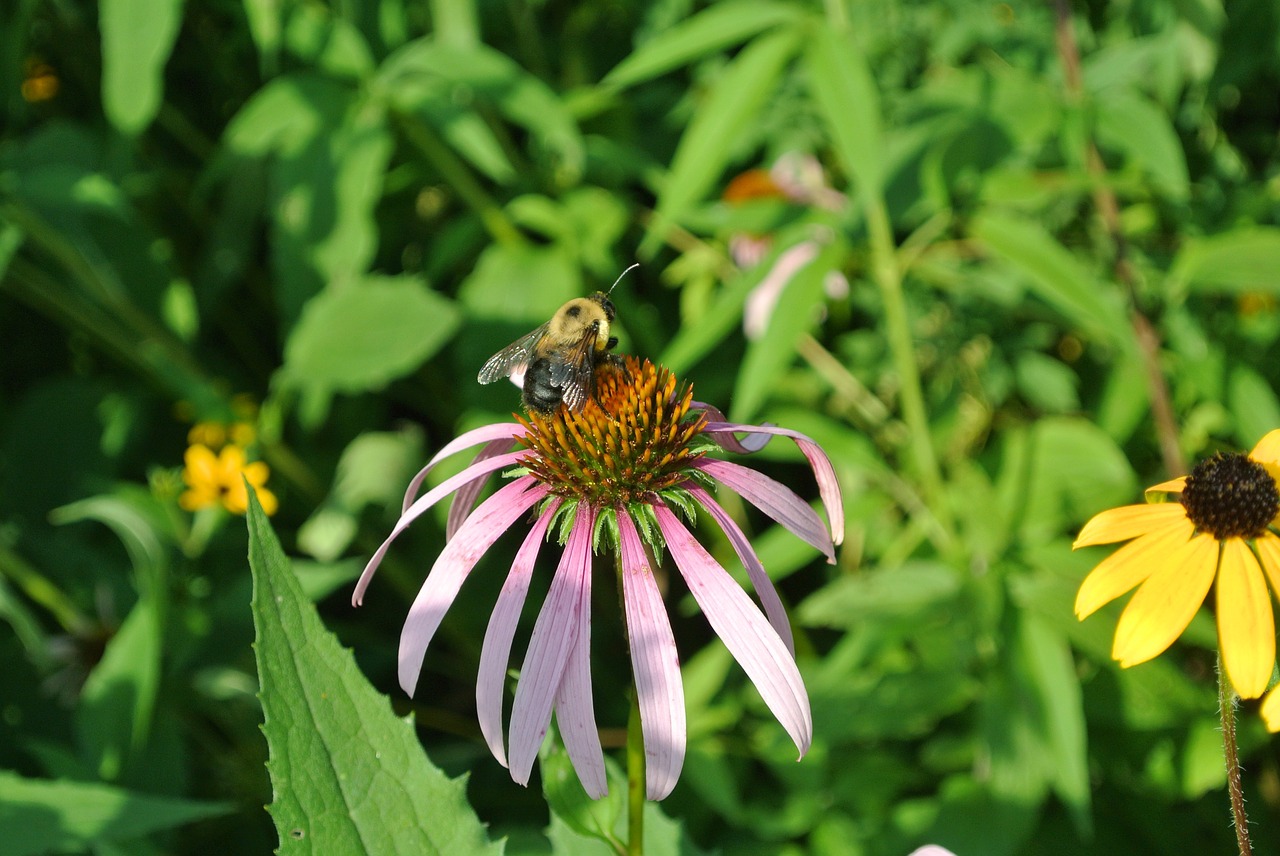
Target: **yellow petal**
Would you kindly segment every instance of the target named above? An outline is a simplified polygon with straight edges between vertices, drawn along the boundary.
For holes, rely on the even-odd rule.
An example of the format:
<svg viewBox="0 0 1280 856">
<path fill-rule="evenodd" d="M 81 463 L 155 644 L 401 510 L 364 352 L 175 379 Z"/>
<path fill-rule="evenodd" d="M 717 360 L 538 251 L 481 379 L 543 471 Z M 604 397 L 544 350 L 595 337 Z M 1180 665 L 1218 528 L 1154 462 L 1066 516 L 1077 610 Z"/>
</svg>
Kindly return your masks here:
<svg viewBox="0 0 1280 856">
<path fill-rule="evenodd" d="M 270 471 L 269 466 L 264 462 L 258 461 L 245 465 L 241 472 L 243 476 L 250 484 L 256 488 L 260 488 L 266 482 L 269 477 Z"/>
<path fill-rule="evenodd" d="M 1187 478 L 1186 476 L 1181 476 L 1174 479 L 1146 488 L 1144 494 L 1148 496 L 1153 493 L 1179 493 L 1184 492 Z"/>
<path fill-rule="evenodd" d="M 1185 629 L 1203 602 L 1213 582 L 1218 562 L 1219 542 L 1207 534 L 1201 534 L 1160 556 L 1160 566 L 1139 588 L 1121 615 L 1113 645 L 1113 656 L 1124 668 L 1149 660 L 1166 650 Z M 1149 564 L 1152 560 L 1154 551 L 1149 551 L 1145 558 Z"/>
<path fill-rule="evenodd" d="M 1082 620 L 1102 606 L 1134 588 L 1164 566 L 1170 554 L 1186 547 L 1193 533 L 1193 525 L 1184 517 L 1159 530 L 1145 534 L 1121 548 L 1101 562 L 1083 581 L 1076 598 L 1075 613 Z"/>
<path fill-rule="evenodd" d="M 1263 702 L 1260 711 L 1268 730 L 1273 733 L 1280 731 L 1280 687 L 1269 692 Z"/>
<path fill-rule="evenodd" d="M 208 447 L 200 444 L 195 444 L 187 448 L 184 454 L 184 463 L 183 480 L 193 488 L 217 484 L 218 459 Z"/>
<path fill-rule="evenodd" d="M 1263 437 L 1249 454 L 1250 458 L 1256 461 L 1280 463 L 1280 429 L 1271 431 Z"/>
<path fill-rule="evenodd" d="M 1107 510 L 1096 515 L 1087 522 L 1073 544 L 1073 549 L 1088 546 L 1128 540 L 1163 528 L 1179 519 L 1186 520 L 1185 508 L 1179 503 L 1159 503 L 1155 504 L 1130 505 Z"/>
<path fill-rule="evenodd" d="M 222 501 L 225 508 L 232 513 L 242 515 L 246 513 L 248 505 L 248 497 L 246 488 L 242 480 L 236 484 L 230 486 L 222 496 Z"/>
<path fill-rule="evenodd" d="M 1227 674 L 1236 690 L 1244 698 L 1259 697 L 1267 688 L 1275 662 L 1275 627 L 1269 592 L 1257 560 L 1246 542 L 1238 538 L 1230 538 L 1223 542 L 1216 584 L 1216 609 L 1220 649 Z"/>
<path fill-rule="evenodd" d="M 241 473 L 244 469 L 246 464 L 246 456 L 244 450 L 240 447 L 232 444 L 224 447 L 221 451 L 218 458 L 219 475 L 221 483 L 229 488 L 241 482 Z"/>
<path fill-rule="evenodd" d="M 1261 566 L 1264 571 L 1273 591 L 1280 597 L 1280 538 L 1269 532 L 1254 541 L 1257 551 Z"/>
<path fill-rule="evenodd" d="M 187 511 L 196 511 L 208 507 L 217 503 L 218 499 L 216 492 L 201 487 L 189 489 L 181 494 L 178 500 L 180 507 Z"/>
<path fill-rule="evenodd" d="M 272 516 L 278 509 L 278 500 L 274 493 L 264 487 L 258 487 L 256 491 L 259 502 L 262 507 L 264 513 L 268 516 Z"/>
</svg>

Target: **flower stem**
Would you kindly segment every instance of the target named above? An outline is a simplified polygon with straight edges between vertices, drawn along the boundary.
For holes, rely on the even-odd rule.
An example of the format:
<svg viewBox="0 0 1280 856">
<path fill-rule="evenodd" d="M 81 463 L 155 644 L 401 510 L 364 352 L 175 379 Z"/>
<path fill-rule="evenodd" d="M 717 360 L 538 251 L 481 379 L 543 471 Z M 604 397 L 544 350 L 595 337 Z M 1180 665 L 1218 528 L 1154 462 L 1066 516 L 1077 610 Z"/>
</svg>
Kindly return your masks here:
<svg viewBox="0 0 1280 856">
<path fill-rule="evenodd" d="M 629 856 L 643 856 L 643 816 L 646 793 L 646 762 L 637 689 L 632 675 L 631 699 L 627 730 L 626 755 L 628 776 L 627 793 L 628 817 L 628 838 L 625 853 Z M 623 571 L 621 549 L 615 550 L 615 569 L 619 599 L 623 598 Z"/>
<path fill-rule="evenodd" d="M 626 749 L 628 776 L 628 833 L 627 852 L 628 856 L 644 856 L 643 835 L 645 796 L 645 780 L 646 764 L 637 691 L 632 687 Z"/>
<path fill-rule="evenodd" d="M 1218 665 L 1219 701 L 1228 787 L 1232 812 L 1232 817 L 1240 856 L 1252 856 L 1241 776 L 1236 735 L 1235 720 L 1236 699 L 1219 655 Z"/>
</svg>

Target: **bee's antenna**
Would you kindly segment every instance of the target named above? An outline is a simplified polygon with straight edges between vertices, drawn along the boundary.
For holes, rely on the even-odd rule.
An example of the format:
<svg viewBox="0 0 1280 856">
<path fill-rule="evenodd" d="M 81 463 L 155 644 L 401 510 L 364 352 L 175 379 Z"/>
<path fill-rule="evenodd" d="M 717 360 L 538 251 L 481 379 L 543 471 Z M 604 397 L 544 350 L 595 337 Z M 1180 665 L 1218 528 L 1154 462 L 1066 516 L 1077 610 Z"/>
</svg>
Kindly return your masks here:
<svg viewBox="0 0 1280 856">
<path fill-rule="evenodd" d="M 632 270 L 640 266 L 638 262 L 633 264 L 624 270 L 615 281 L 614 283 L 606 293 L 606 296 L 611 293 L 624 276 Z"/>
</svg>

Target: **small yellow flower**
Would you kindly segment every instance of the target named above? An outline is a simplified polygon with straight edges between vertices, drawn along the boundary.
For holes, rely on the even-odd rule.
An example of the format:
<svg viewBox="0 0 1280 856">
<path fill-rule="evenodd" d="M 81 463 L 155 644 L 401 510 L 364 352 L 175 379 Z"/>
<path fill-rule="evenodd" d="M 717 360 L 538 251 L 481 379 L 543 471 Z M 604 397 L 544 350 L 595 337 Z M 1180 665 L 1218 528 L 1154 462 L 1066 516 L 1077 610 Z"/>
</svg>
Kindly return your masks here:
<svg viewBox="0 0 1280 856">
<path fill-rule="evenodd" d="M 244 449 L 236 445 L 226 445 L 217 455 L 206 445 L 196 443 L 190 446 L 184 456 L 183 478 L 189 489 L 179 497 L 179 505 L 190 512 L 219 504 L 232 513 L 242 515 L 248 510 L 248 494 L 244 483 L 245 479 L 253 486 L 264 511 L 269 516 L 278 509 L 278 499 L 265 485 L 270 469 L 263 461 L 247 462 Z"/>
<path fill-rule="evenodd" d="M 1150 487 L 1147 494 L 1179 493 L 1180 501 L 1126 506 L 1101 512 L 1087 523 L 1072 547 L 1130 541 L 1101 563 L 1083 580 L 1074 609 L 1080 620 L 1129 591 L 1138 588 L 1118 621 L 1112 655 L 1124 667 L 1140 664 L 1162 653 L 1179 637 L 1215 585 L 1215 604 L 1220 652 L 1226 673 L 1238 693 L 1246 699 L 1261 696 L 1270 682 L 1276 655 L 1274 618 L 1268 586 L 1280 593 L 1280 538 L 1274 530 L 1280 499 L 1276 478 L 1280 473 L 1280 431 L 1276 430 L 1264 437 L 1249 455 L 1222 453 L 1199 464 L 1191 474 Z M 1271 730 L 1280 730 L 1280 695 L 1273 692 L 1262 708 Z"/>
<path fill-rule="evenodd" d="M 202 421 L 193 425 L 188 433 L 188 443 L 192 445 L 201 445 L 213 450 L 221 448 L 227 442 L 227 433 L 226 426 L 219 422 L 211 421 Z"/>
</svg>

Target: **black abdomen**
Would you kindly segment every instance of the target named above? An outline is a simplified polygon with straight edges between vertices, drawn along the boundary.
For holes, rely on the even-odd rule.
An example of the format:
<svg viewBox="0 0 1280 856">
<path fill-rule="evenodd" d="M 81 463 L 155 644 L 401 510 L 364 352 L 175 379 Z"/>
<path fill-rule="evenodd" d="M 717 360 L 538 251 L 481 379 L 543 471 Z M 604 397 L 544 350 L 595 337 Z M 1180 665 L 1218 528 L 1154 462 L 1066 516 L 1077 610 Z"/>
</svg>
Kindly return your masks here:
<svg viewBox="0 0 1280 856">
<path fill-rule="evenodd" d="M 538 358 L 531 363 L 525 373 L 522 390 L 522 401 L 528 409 L 544 415 L 549 415 L 555 412 L 563 400 L 563 388 L 554 386 L 551 381 L 551 361 L 545 358 Z"/>
</svg>

